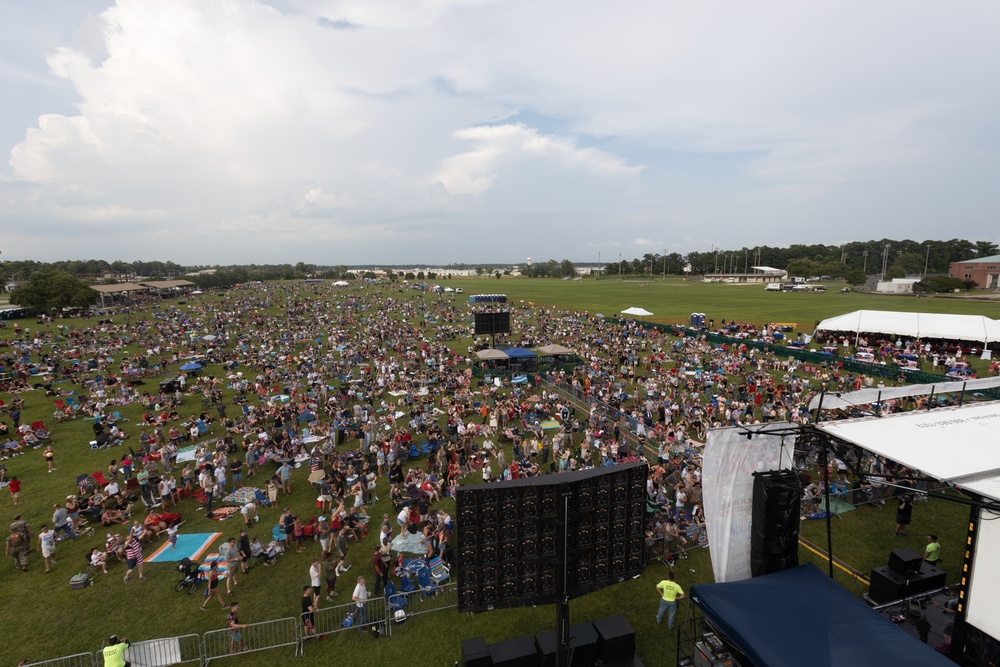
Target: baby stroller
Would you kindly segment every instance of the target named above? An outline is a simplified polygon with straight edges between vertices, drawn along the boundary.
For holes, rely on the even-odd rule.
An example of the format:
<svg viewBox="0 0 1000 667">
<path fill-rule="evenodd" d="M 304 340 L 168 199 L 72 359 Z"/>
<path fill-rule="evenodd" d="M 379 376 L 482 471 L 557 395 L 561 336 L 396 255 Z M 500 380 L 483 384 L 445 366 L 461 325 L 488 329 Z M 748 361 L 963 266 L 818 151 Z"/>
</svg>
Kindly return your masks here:
<svg viewBox="0 0 1000 667">
<path fill-rule="evenodd" d="M 200 564 L 185 557 L 179 563 L 176 569 L 184 575 L 183 579 L 176 584 L 175 589 L 178 592 L 186 591 L 190 595 L 196 591 L 201 581 L 200 570 Z"/>
</svg>

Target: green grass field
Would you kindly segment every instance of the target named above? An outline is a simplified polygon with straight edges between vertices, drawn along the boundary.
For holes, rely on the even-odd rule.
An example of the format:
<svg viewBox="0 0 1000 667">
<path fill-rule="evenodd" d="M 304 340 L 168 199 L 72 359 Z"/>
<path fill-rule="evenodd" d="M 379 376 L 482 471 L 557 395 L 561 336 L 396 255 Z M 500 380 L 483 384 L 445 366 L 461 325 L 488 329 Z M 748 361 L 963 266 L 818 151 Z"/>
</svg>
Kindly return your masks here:
<svg viewBox="0 0 1000 667">
<path fill-rule="evenodd" d="M 170 564 L 148 564 L 146 582 L 122 583 L 123 565 L 113 564 L 108 575 L 96 574 L 96 584 L 83 591 L 69 591 L 68 578 L 83 569 L 84 554 L 93 546 L 103 546 L 105 534 L 100 532 L 77 542 L 59 542 L 53 573 L 43 574 L 40 555 L 32 553 L 30 573 L 16 571 L 8 558 L 0 567 L 5 615 L 0 663 L 12 665 L 23 659 L 34 661 L 99 649 L 104 638 L 115 632 L 136 640 L 203 632 L 223 627 L 225 616 L 216 605 L 209 614 L 197 611 L 200 599 L 173 591 L 179 576 Z M 794 322 L 807 332 L 822 318 L 861 308 L 969 313 L 1000 317 L 1000 304 L 964 300 L 887 297 L 831 292 L 824 294 L 766 293 L 761 286 L 714 285 L 667 280 L 642 286 L 610 280 L 556 281 L 507 279 L 447 281 L 441 283 L 464 287 L 465 294 L 453 297 L 460 306 L 473 293 L 505 292 L 518 306 L 522 300 L 543 307 L 615 314 L 632 305 L 650 309 L 659 322 L 681 322 L 694 310 L 719 320 Z M 386 639 L 343 633 L 322 644 L 311 645 L 291 664 L 324 665 L 333 660 L 364 664 L 450 665 L 460 657 L 460 639 L 482 635 L 493 641 L 554 627 L 554 608 L 544 607 L 468 615 L 449 610 L 413 617 Z M 959 505 L 934 500 L 916 507 L 909 536 L 893 537 L 893 508 L 863 507 L 832 520 L 834 554 L 862 572 L 885 563 L 890 550 L 905 545 L 921 550 L 926 531 L 940 534 L 950 580 L 956 580 L 968 511 Z M 24 421 L 43 420 L 52 429 L 57 471 L 47 475 L 40 449 L 3 462 L 23 483 L 21 512 L 35 530 L 50 519 L 53 504 L 74 491 L 76 475 L 106 468 L 111 459 L 120 459 L 121 450 L 90 451 L 91 426 L 79 419 L 62 424 L 52 424 L 52 399 L 35 390 L 22 395 L 26 402 Z M 658 602 L 654 587 L 667 573 L 663 563 L 652 562 L 643 576 L 572 602 L 571 619 L 575 622 L 623 612 L 637 630 L 639 656 L 650 667 L 674 665 L 675 636 L 653 622 Z M 308 584 L 308 566 L 320 547 L 311 544 L 306 553 L 282 555 L 278 567 L 258 568 L 242 578 L 233 598 L 240 601 L 243 621 L 251 622 L 298 615 L 302 585 Z M 713 580 L 707 550 L 696 550 L 677 566 L 678 581 L 687 591 L 691 584 Z M 213 523 L 195 510 L 193 499 L 181 503 L 187 521 L 181 532 L 224 531 L 227 536 L 239 533 L 239 519 Z M 370 574 L 369 561 L 375 539 L 352 545 L 350 561 L 355 568 L 339 583 L 340 601 L 348 602 L 355 573 Z M 305 517 L 315 513 L 315 494 L 305 480 L 307 472 L 301 468 L 293 476 L 294 494 L 281 502 Z M 291 648 L 240 657 L 240 664 L 264 665 L 292 655 Z M 823 548 L 826 542 L 824 522 L 805 522 L 801 535 Z M 258 532 L 264 540 L 281 510 L 263 510 Z M 382 479 L 373 516 L 389 511 L 388 492 Z M 134 404 L 120 409 L 132 422 L 124 427 L 133 434 L 142 408 Z M 9 521 L 15 511 L 5 490 L 0 493 L 0 517 Z M 837 580 L 859 595 L 865 588 L 855 579 L 838 570 Z M 821 562 L 813 553 L 801 548 L 802 561 Z M 192 412 L 201 407 L 196 398 L 186 398 Z M 469 340 L 453 341 L 454 349 L 464 349 Z M 12 329 L 0 330 L 0 339 L 11 339 Z M 208 367 L 206 373 L 220 374 L 220 367 Z M 223 393 L 229 406 L 232 391 Z M 21 323 L 35 328 L 34 320 Z"/>
</svg>

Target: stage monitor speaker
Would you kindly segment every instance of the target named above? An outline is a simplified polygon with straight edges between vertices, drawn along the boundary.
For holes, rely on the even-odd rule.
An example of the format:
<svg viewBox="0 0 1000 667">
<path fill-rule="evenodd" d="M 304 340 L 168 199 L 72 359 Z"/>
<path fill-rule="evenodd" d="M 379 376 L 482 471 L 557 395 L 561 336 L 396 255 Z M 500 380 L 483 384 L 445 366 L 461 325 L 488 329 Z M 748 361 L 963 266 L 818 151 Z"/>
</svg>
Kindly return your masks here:
<svg viewBox="0 0 1000 667">
<path fill-rule="evenodd" d="M 602 663 L 606 665 L 629 664 L 635 654 L 635 631 L 623 615 L 619 614 L 595 620 L 593 624 L 598 636 L 598 654 Z"/>
<path fill-rule="evenodd" d="M 488 645 L 482 636 L 462 641 L 462 663 L 463 667 L 492 667 L 493 663 L 490 654 Z"/>
<path fill-rule="evenodd" d="M 872 570 L 870 581 L 869 598 L 876 604 L 883 604 L 935 590 L 944 587 L 946 583 L 946 572 L 923 562 L 919 573 L 904 574 L 896 571 L 886 565 Z"/>
<path fill-rule="evenodd" d="M 539 663 L 538 653 L 533 637 L 526 635 L 489 645 L 489 651 L 493 667 L 536 667 Z"/>
<path fill-rule="evenodd" d="M 919 573 L 922 562 L 922 555 L 909 548 L 895 549 L 890 553 L 888 567 L 897 572 L 904 574 Z"/>
<path fill-rule="evenodd" d="M 599 653 L 599 637 L 592 623 L 578 623 L 570 626 L 569 654 L 571 654 L 570 667 L 590 667 L 597 664 Z M 556 667 L 557 637 L 555 630 L 548 630 L 535 635 L 535 642 L 541 667 Z"/>
<path fill-rule="evenodd" d="M 798 566 L 798 542 L 801 492 L 799 479 L 793 471 L 771 471 L 754 474 L 751 541 L 751 576 L 758 576 Z"/>
</svg>

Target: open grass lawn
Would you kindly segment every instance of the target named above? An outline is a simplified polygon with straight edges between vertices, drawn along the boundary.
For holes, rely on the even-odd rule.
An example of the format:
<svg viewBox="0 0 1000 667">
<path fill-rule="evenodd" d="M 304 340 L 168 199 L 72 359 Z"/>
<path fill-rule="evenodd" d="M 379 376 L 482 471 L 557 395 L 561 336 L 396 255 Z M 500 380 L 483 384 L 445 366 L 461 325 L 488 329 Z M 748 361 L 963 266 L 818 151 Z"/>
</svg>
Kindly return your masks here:
<svg viewBox="0 0 1000 667">
<path fill-rule="evenodd" d="M 169 564 L 146 564 L 147 582 L 123 583 L 124 566 L 116 562 L 86 590 L 70 591 L 69 576 L 84 570 L 84 556 L 93 545 L 103 547 L 105 531 L 58 545 L 53 573 L 44 574 L 40 554 L 32 553 L 29 573 L 17 572 L 8 557 L 0 566 L 0 596 L 3 600 L 1 665 L 13 665 L 23 659 L 35 661 L 99 649 L 108 635 L 116 633 L 138 640 L 203 632 L 224 627 L 225 613 L 214 603 L 207 614 L 196 609 L 202 598 L 173 591 L 179 576 Z M 615 281 L 541 281 L 509 280 L 453 281 L 466 291 L 454 298 L 460 306 L 471 293 L 506 292 L 513 300 L 611 315 L 636 304 L 654 312 L 656 321 L 682 321 L 695 310 L 717 319 L 798 322 L 800 329 L 810 330 L 818 319 L 859 308 L 971 313 L 1000 317 L 1000 305 L 956 300 L 879 297 L 859 295 L 765 293 L 762 286 L 711 285 L 673 281 L 640 285 Z M 323 643 L 307 643 L 304 657 L 293 659 L 292 664 L 313 665 L 331 664 L 450 665 L 460 657 L 460 639 L 483 635 L 491 642 L 554 627 L 554 609 L 548 606 L 471 615 L 449 610 L 413 617 L 386 639 L 342 633 Z M 77 474 L 106 469 L 111 459 L 121 459 L 122 448 L 90 451 L 91 426 L 80 419 L 57 425 L 52 420 L 52 398 L 36 390 L 22 395 L 26 403 L 23 421 L 43 420 L 52 429 L 57 471 L 47 474 L 40 449 L 4 461 L 10 473 L 23 480 L 22 505 L 14 510 L 7 490 L 0 490 L 0 519 L 9 522 L 16 510 L 24 514 L 34 530 L 51 519 L 52 505 L 74 492 Z M 904 545 L 921 551 L 926 531 L 939 533 L 950 580 L 956 580 L 968 512 L 963 506 L 933 500 L 916 506 L 910 536 L 894 538 L 894 508 L 863 507 L 833 520 L 834 554 L 862 572 L 885 563 L 890 550 Z M 637 630 L 639 656 L 651 667 L 675 664 L 675 636 L 653 622 L 659 599 L 653 586 L 667 575 L 665 564 L 653 561 L 641 577 L 573 601 L 570 620 L 577 622 L 623 612 Z M 318 543 L 309 543 L 306 553 L 286 553 L 275 567 L 259 567 L 242 577 L 233 599 L 239 599 L 244 623 L 297 615 L 310 561 L 320 553 Z M 376 530 L 365 541 L 351 546 L 352 571 L 338 583 L 339 603 L 348 603 L 356 574 L 369 575 Z M 181 533 L 224 531 L 226 536 L 239 534 L 240 519 L 212 522 L 188 498 L 181 505 L 186 520 Z M 691 584 L 713 580 L 707 550 L 695 550 L 677 565 L 678 582 L 688 591 Z M 299 468 L 293 473 L 293 494 L 279 502 L 306 518 L 315 513 L 315 493 L 306 480 L 307 470 Z M 262 665 L 293 658 L 291 648 L 239 657 L 239 664 Z M 135 448 L 141 405 L 119 408 L 130 421 L 123 426 Z M 806 522 L 801 535 L 825 549 L 826 539 L 824 522 Z M 257 531 L 265 543 L 281 508 L 264 510 Z M 374 523 L 390 508 L 384 478 L 372 514 Z M 836 578 L 850 590 L 860 594 L 865 587 L 839 570 Z M 202 410 L 199 397 L 186 397 L 181 416 Z M 802 560 L 824 564 L 812 553 L 800 548 Z M 224 391 L 226 406 L 232 408 L 232 390 Z M 203 372 L 220 375 L 222 368 L 210 366 Z M 0 339 L 11 339 L 11 328 L 0 331 Z M 453 342 L 455 349 L 464 349 L 468 340 Z M 441 505 L 451 512 L 454 504 L 448 499 Z M 75 319 L 67 322 L 77 328 L 86 323 Z M 36 327 L 32 319 L 21 326 Z"/>
</svg>

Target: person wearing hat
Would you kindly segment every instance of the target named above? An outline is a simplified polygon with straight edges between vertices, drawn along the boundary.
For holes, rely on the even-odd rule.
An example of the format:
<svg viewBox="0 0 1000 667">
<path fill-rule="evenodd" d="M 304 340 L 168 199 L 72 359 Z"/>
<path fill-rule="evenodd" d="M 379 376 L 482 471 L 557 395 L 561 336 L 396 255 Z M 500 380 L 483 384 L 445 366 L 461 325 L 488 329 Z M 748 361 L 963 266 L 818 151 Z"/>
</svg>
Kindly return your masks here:
<svg viewBox="0 0 1000 667">
<path fill-rule="evenodd" d="M 125 650 L 129 647 L 130 643 L 127 638 L 122 638 L 114 635 L 109 638 L 108 644 L 102 651 L 105 667 L 130 667 L 130 662 L 125 660 Z"/>
<path fill-rule="evenodd" d="M 5 554 L 12 557 L 17 568 L 23 571 L 27 571 L 28 561 L 28 552 L 30 549 L 30 539 L 26 534 L 15 529 L 13 523 L 10 528 L 10 535 L 7 537 L 5 545 Z"/>
</svg>

